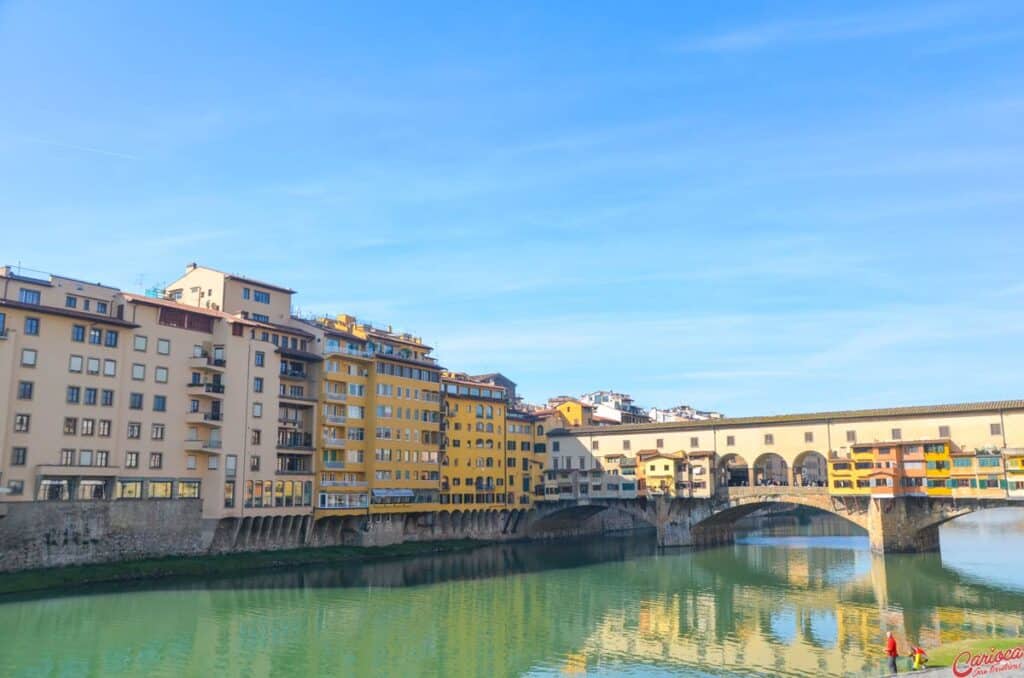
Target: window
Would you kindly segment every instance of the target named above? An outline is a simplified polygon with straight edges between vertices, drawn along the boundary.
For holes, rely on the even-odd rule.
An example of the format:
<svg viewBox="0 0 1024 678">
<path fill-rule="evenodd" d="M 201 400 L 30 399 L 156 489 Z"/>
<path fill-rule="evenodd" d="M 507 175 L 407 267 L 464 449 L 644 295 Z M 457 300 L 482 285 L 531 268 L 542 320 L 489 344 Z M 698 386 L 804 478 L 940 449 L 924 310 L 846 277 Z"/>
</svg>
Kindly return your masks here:
<svg viewBox="0 0 1024 678">
<path fill-rule="evenodd" d="M 157 353 L 163 355 L 169 355 L 171 350 L 171 345 L 169 340 L 165 339 L 158 339 L 157 346 Z"/>
<path fill-rule="evenodd" d="M 97 402 L 98 390 L 92 387 L 87 387 L 89 388 L 85 388 L 83 401 L 85 405 L 95 406 Z"/>
<path fill-rule="evenodd" d="M 80 434 L 83 436 L 93 436 L 95 432 L 95 420 L 90 418 L 83 418 L 81 421 Z"/>
<path fill-rule="evenodd" d="M 814 441 L 814 433 L 809 431 L 804 433 L 804 442 L 806 443 L 810 443 Z"/>
<path fill-rule="evenodd" d="M 270 295 L 268 292 L 257 290 L 255 290 L 253 294 L 253 300 L 258 303 L 269 304 L 270 302 Z"/>
<path fill-rule="evenodd" d="M 10 480 L 8 484 L 9 494 L 12 495 L 22 495 L 24 491 L 24 481 L 20 480 Z"/>
<path fill-rule="evenodd" d="M 893 428 L 891 431 L 891 436 L 892 440 L 900 440 L 902 436 L 901 429 L 897 428 Z"/>
<path fill-rule="evenodd" d="M 165 436 L 165 426 L 162 424 L 152 424 L 151 429 L 151 440 L 163 440 Z"/>
<path fill-rule="evenodd" d="M 262 393 L 263 391 L 264 381 L 262 377 L 254 377 L 253 382 L 253 391 L 256 393 Z"/>
<path fill-rule="evenodd" d="M 69 372 L 81 373 L 83 369 L 83 357 L 76 355 L 71 355 L 69 358 L 69 363 L 68 368 Z"/>
<path fill-rule="evenodd" d="M 250 457 L 250 471 L 260 471 L 260 458 L 257 454 Z"/>
<path fill-rule="evenodd" d="M 114 400 L 114 391 L 109 389 L 103 389 L 101 392 L 101 405 L 105 407 L 109 407 L 113 406 Z"/>
<path fill-rule="evenodd" d="M 137 422 L 129 422 L 127 425 L 127 439 L 139 439 L 141 436 L 141 423 Z"/>
<path fill-rule="evenodd" d="M 726 445 L 729 446 L 734 446 L 735 444 L 735 437 L 731 435 L 730 435 L 726 437 Z"/>
<path fill-rule="evenodd" d="M 104 345 L 107 347 L 113 348 L 117 347 L 119 334 L 118 331 L 112 330 L 107 330 L 105 333 L 105 338 Z"/>
<path fill-rule="evenodd" d="M 553 441 L 552 444 L 552 451 L 556 452 L 560 451 L 560 442 L 558 441 Z"/>
<path fill-rule="evenodd" d="M 630 450 L 631 448 L 631 442 L 628 440 L 623 440 L 622 443 L 622 449 L 625 450 Z"/>
<path fill-rule="evenodd" d="M 63 432 L 66 435 L 75 435 L 77 430 L 77 418 L 73 417 L 64 417 Z"/>
<path fill-rule="evenodd" d="M 40 322 L 38 318 L 32 317 L 26 317 L 25 320 L 24 331 L 25 335 L 35 336 L 39 335 Z"/>
<path fill-rule="evenodd" d="M 265 314 L 253 313 L 251 317 L 254 321 L 268 323 L 270 322 L 269 316 Z M 276 335 L 275 338 L 276 340 Z"/>
<path fill-rule="evenodd" d="M 86 372 L 91 375 L 98 375 L 100 372 L 100 360 L 97 358 L 93 358 L 89 357 L 86 362 Z"/>
<path fill-rule="evenodd" d="M 79 465 L 84 466 L 93 466 L 93 451 L 84 449 L 79 451 Z"/>
<path fill-rule="evenodd" d="M 142 496 L 142 480 L 117 480 L 116 499 L 140 499 Z"/>
<path fill-rule="evenodd" d="M 116 375 L 116 361 L 109 359 L 104 359 L 103 372 L 104 376 L 112 377 Z"/>
<path fill-rule="evenodd" d="M 27 447 L 14 447 L 12 450 L 11 466 L 23 466 L 26 464 L 27 454 Z"/>
<path fill-rule="evenodd" d="M 157 383 L 168 383 L 169 375 L 168 368 L 164 367 L 156 367 L 154 371 L 154 378 Z"/>
<path fill-rule="evenodd" d="M 691 437 L 690 440 L 690 447 L 694 448 L 699 447 L 699 438 L 697 437 Z"/>
<path fill-rule="evenodd" d="M 950 428 L 947 424 L 942 426 L 939 426 L 938 431 L 939 429 L 939 434 L 938 434 L 940 438 L 946 438 L 950 437 Z"/>
<path fill-rule="evenodd" d="M 261 444 L 261 430 L 257 429 L 253 429 L 251 432 L 251 442 L 253 445 L 257 445 Z"/>
<path fill-rule="evenodd" d="M 148 497 L 158 499 L 170 499 L 172 496 L 172 481 L 148 481 L 147 485 L 148 489 Z"/>
<path fill-rule="evenodd" d="M 77 308 L 77 297 L 70 295 L 66 296 L 65 304 L 66 308 L 70 308 L 72 309 Z"/>
<path fill-rule="evenodd" d="M 1001 435 L 1001 425 L 997 423 L 993 423 L 995 424 L 990 424 L 990 435 Z"/>
<path fill-rule="evenodd" d="M 97 301 L 96 306 L 96 312 L 100 314 L 107 314 L 108 308 L 107 302 Z"/>
<path fill-rule="evenodd" d="M 138 468 L 139 464 L 139 453 L 134 451 L 126 451 L 125 466 L 127 468 Z"/>
<path fill-rule="evenodd" d="M 31 416 L 28 414 L 15 414 L 14 430 L 15 432 L 24 433 L 28 433 L 30 430 L 30 422 Z"/>
<path fill-rule="evenodd" d="M 21 356 L 21 365 L 25 367 L 35 367 L 37 363 L 38 355 L 36 350 L 32 349 L 22 349 Z"/>
<path fill-rule="evenodd" d="M 31 400 L 33 396 L 34 383 L 29 381 L 19 381 L 17 395 L 18 400 Z"/>
<path fill-rule="evenodd" d="M 856 431 L 852 430 L 846 430 L 846 442 L 856 442 Z"/>
<path fill-rule="evenodd" d="M 66 402 L 70 404 L 78 404 L 80 400 L 80 393 L 81 389 L 77 386 L 68 386 L 66 390 Z"/>
<path fill-rule="evenodd" d="M 139 410 L 143 409 L 144 401 L 144 397 L 142 393 L 131 393 L 130 396 L 129 408 L 135 410 Z"/>
<path fill-rule="evenodd" d="M 102 330 L 98 328 L 90 328 L 88 331 L 88 343 L 94 345 L 102 345 Z"/>
<path fill-rule="evenodd" d="M 664 447 L 664 440 L 662 439 L 656 439 L 656 448 L 660 449 Z"/>
<path fill-rule="evenodd" d="M 200 498 L 200 481 L 196 480 L 179 480 L 177 494 L 178 498 Z"/>
<path fill-rule="evenodd" d="M 265 366 L 265 352 L 261 351 L 256 351 L 254 354 L 254 362 L 255 366 L 260 367 Z"/>
<path fill-rule="evenodd" d="M 242 296 L 243 300 L 247 300 L 250 299 L 250 288 L 246 287 L 242 287 Z"/>
<path fill-rule="evenodd" d="M 133 380 L 145 380 L 145 365 L 136 363 L 132 365 L 131 374 Z"/>
<path fill-rule="evenodd" d="M 774 438 L 773 434 L 765 434 L 764 437 L 764 444 L 769 445 L 773 445 L 774 443 Z"/>
<path fill-rule="evenodd" d="M 162 395 L 153 395 L 153 411 L 158 412 L 162 412 L 166 411 L 166 396 Z"/>
<path fill-rule="evenodd" d="M 235 477 L 237 472 L 237 455 L 232 455 L 230 454 L 225 456 L 225 473 L 226 477 Z M 209 458 L 213 460 L 217 458 L 212 456 Z"/>
<path fill-rule="evenodd" d="M 139 335 L 135 335 L 133 339 L 133 347 L 135 351 L 143 352 L 147 351 L 148 339 L 146 336 Z"/>
<path fill-rule="evenodd" d="M 187 455 L 186 460 L 186 470 L 197 470 L 197 459 L 196 455 Z"/>
<path fill-rule="evenodd" d="M 60 459 L 60 465 L 65 466 L 71 466 L 75 465 L 75 449 L 62 449 Z"/>
<path fill-rule="evenodd" d="M 37 290 L 22 288 L 19 291 L 19 303 L 39 305 L 41 300 L 40 292 Z"/>
<path fill-rule="evenodd" d="M 232 508 L 235 504 L 235 481 L 226 481 L 224 485 L 224 504 L 225 508 Z"/>
<path fill-rule="evenodd" d="M 151 452 L 149 459 L 149 469 L 162 469 L 162 453 L 158 452 Z"/>
<path fill-rule="evenodd" d="M 72 326 L 71 339 L 74 342 L 81 343 L 85 341 L 85 326 L 76 324 Z"/>
<path fill-rule="evenodd" d="M 98 421 L 97 435 L 101 437 L 109 437 L 111 433 L 112 425 L 111 420 L 104 420 L 102 419 Z"/>
<path fill-rule="evenodd" d="M 261 403 L 254 403 L 252 407 L 252 417 L 258 418 L 262 416 L 262 411 L 263 411 Z"/>
</svg>

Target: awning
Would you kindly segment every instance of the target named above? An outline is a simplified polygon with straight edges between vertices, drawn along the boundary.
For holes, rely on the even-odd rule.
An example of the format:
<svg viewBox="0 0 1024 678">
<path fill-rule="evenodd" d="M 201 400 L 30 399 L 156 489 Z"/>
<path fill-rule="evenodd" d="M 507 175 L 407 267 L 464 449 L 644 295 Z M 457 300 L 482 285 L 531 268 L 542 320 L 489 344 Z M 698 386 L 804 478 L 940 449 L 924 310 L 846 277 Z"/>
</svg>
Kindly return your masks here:
<svg viewBox="0 0 1024 678">
<path fill-rule="evenodd" d="M 410 497 L 414 497 L 414 491 L 407 489 L 372 489 L 372 495 L 375 497 L 387 497 L 391 498 Z"/>
</svg>

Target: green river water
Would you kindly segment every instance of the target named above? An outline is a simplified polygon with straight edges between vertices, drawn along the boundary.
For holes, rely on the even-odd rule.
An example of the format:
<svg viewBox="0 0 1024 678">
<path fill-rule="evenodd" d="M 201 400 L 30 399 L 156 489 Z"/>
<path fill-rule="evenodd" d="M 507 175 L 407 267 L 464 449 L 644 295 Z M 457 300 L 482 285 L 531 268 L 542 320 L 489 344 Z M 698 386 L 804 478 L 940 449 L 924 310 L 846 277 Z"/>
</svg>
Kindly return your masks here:
<svg viewBox="0 0 1024 678">
<path fill-rule="evenodd" d="M 867 538 L 837 520 L 780 518 L 753 525 L 734 546 L 703 550 L 657 550 L 652 534 L 483 547 L 474 551 L 330 568 L 304 568 L 201 582 L 178 581 L 86 588 L 70 594 L 0 599 L 0 676 L 531 676 L 880 675 L 885 630 L 894 629 L 903 647 L 908 640 L 929 647 L 960 638 L 1024 635 L 1024 510 L 1007 508 L 960 519 L 942 528 L 942 554 L 876 557 L 868 549 Z"/>
</svg>

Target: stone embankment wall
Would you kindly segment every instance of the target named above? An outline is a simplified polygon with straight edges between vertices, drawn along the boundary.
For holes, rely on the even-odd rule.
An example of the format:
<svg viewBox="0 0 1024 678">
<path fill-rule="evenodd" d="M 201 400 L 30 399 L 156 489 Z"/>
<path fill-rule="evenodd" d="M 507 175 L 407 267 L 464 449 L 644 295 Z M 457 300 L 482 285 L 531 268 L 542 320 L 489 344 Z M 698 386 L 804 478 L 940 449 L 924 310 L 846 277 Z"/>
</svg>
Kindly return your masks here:
<svg viewBox="0 0 1024 678">
<path fill-rule="evenodd" d="M 472 539 L 484 541 L 508 541 L 590 535 L 652 527 L 648 523 L 622 511 L 608 510 L 592 515 L 578 515 L 563 521 L 538 521 L 538 511 L 510 510 L 465 511 L 375 516 L 373 520 L 355 516 L 328 518 L 314 522 L 312 515 L 286 515 L 203 520 L 200 499 L 97 502 L 11 502 L 0 505 L 6 514 L 0 514 L 0 572 L 176 556 L 190 556 L 342 545 L 370 547 L 409 542 Z"/>
<path fill-rule="evenodd" d="M 87 564 L 176 555 L 195 555 L 207 552 L 210 540 L 204 536 L 201 518 L 201 501 L 197 499 L 167 501 L 73 502 L 11 502 L 4 505 L 6 515 L 0 518 L 0 572 L 59 566 Z"/>
</svg>

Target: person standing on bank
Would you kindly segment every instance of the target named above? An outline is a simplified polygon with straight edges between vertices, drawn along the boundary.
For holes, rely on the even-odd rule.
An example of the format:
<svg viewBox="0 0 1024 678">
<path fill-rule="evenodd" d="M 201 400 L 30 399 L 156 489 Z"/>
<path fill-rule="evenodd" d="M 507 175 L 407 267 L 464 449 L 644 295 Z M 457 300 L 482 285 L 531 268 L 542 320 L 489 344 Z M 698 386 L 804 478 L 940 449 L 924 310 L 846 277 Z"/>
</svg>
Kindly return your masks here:
<svg viewBox="0 0 1024 678">
<path fill-rule="evenodd" d="M 886 646 L 885 650 L 888 657 L 888 667 L 891 674 L 895 674 L 898 673 L 897 664 L 898 651 L 895 637 L 891 631 L 888 631 L 886 635 Z"/>
</svg>

